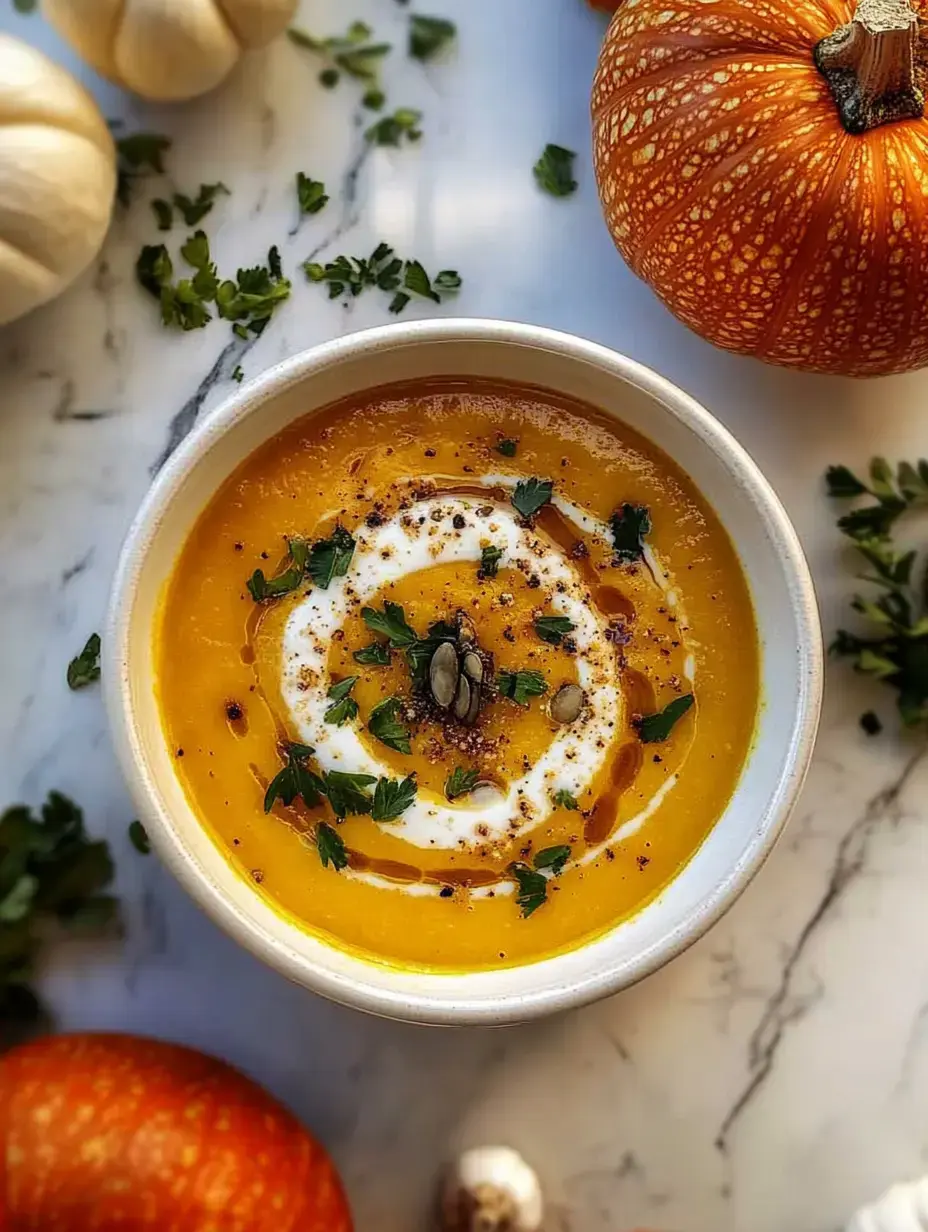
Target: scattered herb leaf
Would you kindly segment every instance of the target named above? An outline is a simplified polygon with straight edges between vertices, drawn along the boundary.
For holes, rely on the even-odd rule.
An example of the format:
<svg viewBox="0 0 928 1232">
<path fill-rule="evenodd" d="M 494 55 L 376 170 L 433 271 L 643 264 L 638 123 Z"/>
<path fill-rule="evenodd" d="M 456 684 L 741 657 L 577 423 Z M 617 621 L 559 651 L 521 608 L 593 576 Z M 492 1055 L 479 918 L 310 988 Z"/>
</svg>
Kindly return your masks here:
<svg viewBox="0 0 928 1232">
<path fill-rule="evenodd" d="M 571 847 L 565 844 L 546 848 L 536 853 L 533 859 L 533 865 L 536 870 L 548 869 L 555 876 L 559 876 L 571 856 Z"/>
<path fill-rule="evenodd" d="M 553 794 L 552 798 L 555 805 L 562 807 L 570 811 L 578 811 L 579 807 L 577 799 L 572 793 L 565 789 L 559 789 Z"/>
<path fill-rule="evenodd" d="M 358 714 L 358 703 L 349 696 L 359 678 L 355 676 L 351 676 L 330 686 L 326 696 L 333 701 L 333 705 L 327 709 L 324 715 L 325 722 L 339 726 L 356 718 Z"/>
<path fill-rule="evenodd" d="M 563 636 L 575 630 L 575 625 L 569 618 L 562 616 L 544 616 L 536 617 L 533 628 L 540 639 L 554 646 L 560 646 Z"/>
<path fill-rule="evenodd" d="M 399 648 L 410 646 L 418 641 L 416 633 L 406 621 L 403 606 L 387 600 L 382 611 L 372 607 L 363 607 L 361 613 L 363 620 L 372 631 L 386 637 L 392 647 Z"/>
<path fill-rule="evenodd" d="M 478 770 L 457 766 L 448 777 L 445 784 L 445 794 L 448 800 L 452 801 L 473 791 L 479 779 Z"/>
<path fill-rule="evenodd" d="M 418 142 L 423 135 L 419 127 L 422 117 L 422 112 L 409 108 L 398 108 L 392 114 L 382 117 L 365 131 L 365 139 L 375 146 L 399 148 L 404 137 L 408 142 Z"/>
<path fill-rule="evenodd" d="M 186 226 L 196 226 L 212 209 L 216 199 L 220 195 L 231 195 L 227 186 L 222 181 L 210 184 L 201 184 L 196 198 L 191 198 L 185 194 L 175 193 L 172 198 L 174 207 L 178 210 Z"/>
<path fill-rule="evenodd" d="M 565 197 L 571 195 L 578 187 L 577 181 L 573 178 L 575 153 L 556 144 L 548 144 L 533 169 L 536 181 L 541 189 L 555 197 Z"/>
<path fill-rule="evenodd" d="M 327 794 L 326 785 L 314 772 L 308 769 L 305 763 L 314 751 L 312 747 L 296 743 L 290 743 L 286 748 L 287 763 L 270 782 L 264 797 L 264 811 L 268 814 L 276 801 L 280 800 L 286 807 L 290 807 L 299 796 L 305 804 L 309 809 L 319 804 L 323 795 Z"/>
<path fill-rule="evenodd" d="M 367 109 L 375 111 L 380 111 L 386 103 L 386 95 L 380 88 L 374 88 L 365 92 L 362 98 L 362 105 Z"/>
<path fill-rule="evenodd" d="M 70 661 L 67 670 L 67 682 L 70 690 L 79 690 L 99 680 L 101 672 L 99 661 L 101 650 L 101 641 L 98 633 L 92 633 L 79 654 Z"/>
<path fill-rule="evenodd" d="M 675 698 L 660 711 L 646 716 L 638 716 L 632 721 L 641 741 L 646 744 L 663 742 L 667 740 L 676 722 L 686 714 L 693 705 L 695 700 L 693 694 L 689 693 Z"/>
<path fill-rule="evenodd" d="M 610 517 L 616 563 L 629 564 L 642 559 L 646 536 L 650 533 L 652 526 L 649 509 L 644 506 L 626 503 Z"/>
<path fill-rule="evenodd" d="M 168 231 L 172 228 L 173 222 L 173 209 L 170 202 L 164 199 L 157 198 L 152 200 L 150 204 L 155 217 L 158 229 L 162 231 Z"/>
<path fill-rule="evenodd" d="M 315 181 L 300 171 L 296 173 L 296 188 L 299 207 L 301 214 L 308 215 L 313 215 L 321 211 L 328 202 L 330 198 L 326 195 L 324 182 Z"/>
<path fill-rule="evenodd" d="M 244 379 L 245 373 L 240 365 L 237 364 L 231 375 L 231 379 L 240 384 Z"/>
<path fill-rule="evenodd" d="M 913 572 L 917 554 L 914 550 L 899 552 L 891 537 L 897 521 L 907 511 L 928 506 L 928 461 L 900 462 L 894 471 L 885 458 L 874 457 L 865 482 L 845 467 L 830 467 L 825 476 L 829 495 L 841 499 L 871 496 L 876 502 L 856 508 L 840 518 L 837 525 L 866 563 L 866 571 L 857 577 L 879 589 L 876 599 L 868 599 L 859 594 L 853 597 L 851 607 L 874 627 L 869 638 L 840 628 L 830 648 L 831 653 L 851 658 L 856 670 L 888 683 L 897 693 L 897 705 L 904 725 L 914 727 L 928 718 L 928 576 L 913 583 Z"/>
<path fill-rule="evenodd" d="M 341 837 L 333 827 L 327 823 L 319 822 L 316 828 L 316 845 L 323 867 L 328 867 L 330 863 L 336 871 L 340 871 L 348 865 L 349 861 L 345 844 Z"/>
<path fill-rule="evenodd" d="M 375 642 L 354 652 L 353 657 L 355 661 L 362 665 L 379 666 L 389 666 L 391 659 L 389 644 Z"/>
<path fill-rule="evenodd" d="M 479 576 L 483 578 L 495 578 L 498 574 L 499 563 L 503 555 L 502 549 L 492 545 L 482 547 L 481 556 L 481 562 L 479 570 Z"/>
<path fill-rule="evenodd" d="M 365 789 L 377 781 L 374 776 L 335 771 L 329 771 L 325 777 L 324 788 L 336 817 L 343 819 L 350 814 L 363 815 L 370 813 L 372 802 L 370 795 Z"/>
<path fill-rule="evenodd" d="M 138 820 L 133 820 L 128 827 L 128 836 L 133 846 L 139 854 L 146 855 L 150 854 L 151 850 L 151 844 L 146 830 L 142 823 Z"/>
<path fill-rule="evenodd" d="M 349 532 L 338 523 L 329 539 L 315 542 L 309 552 L 308 571 L 314 583 L 322 589 L 327 589 L 333 579 L 346 575 L 354 552 L 355 541 Z"/>
<path fill-rule="evenodd" d="M 388 309 L 395 314 L 402 312 L 415 293 L 440 304 L 442 296 L 457 291 L 463 283 L 456 271 L 443 270 L 431 281 L 419 262 L 401 260 L 389 245 L 381 242 L 368 258 L 341 256 L 324 265 L 310 261 L 304 262 L 303 269 L 308 281 L 327 285 L 330 299 L 355 298 L 367 289 L 374 288 L 394 293 Z"/>
<path fill-rule="evenodd" d="M 370 44 L 372 29 L 363 21 L 354 21 L 345 34 L 321 39 L 295 27 L 288 28 L 287 35 L 291 42 L 324 58 L 328 63 L 320 74 L 320 83 L 330 89 L 338 83 L 341 72 L 363 83 L 377 83 L 380 63 L 391 50 L 391 44 Z"/>
<path fill-rule="evenodd" d="M 503 670 L 497 673 L 497 686 L 501 695 L 523 706 L 528 704 L 528 698 L 545 695 L 548 687 L 541 673 L 535 670 L 521 670 L 513 672 Z"/>
<path fill-rule="evenodd" d="M 522 917 L 527 919 L 547 901 L 547 879 L 543 874 L 532 869 L 524 863 L 516 862 L 509 865 L 509 870 L 515 879 L 517 884 L 516 902 L 521 910 Z"/>
<path fill-rule="evenodd" d="M 375 738 L 388 747 L 407 755 L 411 754 L 410 731 L 397 720 L 397 714 L 402 705 L 401 699 L 397 697 L 390 697 L 377 705 L 371 712 L 368 723 L 368 729 Z"/>
<path fill-rule="evenodd" d="M 549 480 L 540 480 L 534 477 L 518 483 L 512 495 L 511 502 L 514 507 L 523 518 L 529 519 L 551 500 L 553 493 L 553 482 Z"/>
<path fill-rule="evenodd" d="M 371 813 L 372 820 L 389 822 L 397 819 L 415 800 L 417 793 L 417 781 L 414 773 L 401 780 L 395 780 L 383 777 L 378 780 L 375 788 Z"/>
<path fill-rule="evenodd" d="M 117 199 L 125 208 L 131 203 L 132 191 L 136 180 L 148 174 L 160 175 L 164 173 L 163 155 L 172 145 L 171 139 L 161 134 L 140 132 L 127 135 L 116 140 L 117 162 Z"/>
<path fill-rule="evenodd" d="M 455 24 L 445 19 L 420 15 L 411 15 L 410 22 L 408 52 L 411 57 L 423 61 L 427 61 L 435 57 L 453 41 L 457 33 Z"/>
<path fill-rule="evenodd" d="M 288 563 L 284 569 L 269 580 L 261 569 L 256 569 L 246 584 L 250 594 L 255 602 L 265 602 L 293 592 L 304 582 L 310 550 L 308 540 L 295 536 L 288 540 Z"/>
<path fill-rule="evenodd" d="M 510 438 L 506 438 L 499 441 L 496 447 L 497 451 L 504 457 L 511 458 L 516 456 L 517 448 L 517 441 Z"/>
</svg>

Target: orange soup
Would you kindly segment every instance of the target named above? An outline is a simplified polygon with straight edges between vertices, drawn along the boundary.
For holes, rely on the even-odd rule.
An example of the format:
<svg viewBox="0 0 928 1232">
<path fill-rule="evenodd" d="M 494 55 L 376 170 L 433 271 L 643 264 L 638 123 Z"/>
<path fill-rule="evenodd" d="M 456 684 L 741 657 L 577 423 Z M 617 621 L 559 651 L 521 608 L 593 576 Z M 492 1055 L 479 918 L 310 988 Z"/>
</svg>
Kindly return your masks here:
<svg viewBox="0 0 928 1232">
<path fill-rule="evenodd" d="M 198 520 L 175 565 L 157 631 L 158 686 L 165 733 L 192 807 L 235 867 L 280 911 L 309 931 L 381 963 L 438 970 L 484 969 L 536 960 L 577 946 L 638 911 L 679 873 L 727 806 L 749 749 L 758 706 L 759 652 L 750 595 L 732 544 L 714 513 L 684 473 L 650 442 L 598 411 L 531 389 L 447 381 L 389 388 L 334 405 L 296 423 L 255 452 L 223 486 Z"/>
</svg>

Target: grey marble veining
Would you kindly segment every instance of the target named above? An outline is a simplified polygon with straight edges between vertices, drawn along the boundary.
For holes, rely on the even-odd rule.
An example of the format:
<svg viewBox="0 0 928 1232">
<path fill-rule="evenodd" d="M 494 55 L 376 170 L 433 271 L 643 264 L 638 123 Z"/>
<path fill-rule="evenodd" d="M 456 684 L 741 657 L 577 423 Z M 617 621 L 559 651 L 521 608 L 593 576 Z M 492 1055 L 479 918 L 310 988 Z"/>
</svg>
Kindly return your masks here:
<svg viewBox="0 0 928 1232">
<path fill-rule="evenodd" d="M 814 568 L 827 631 L 841 619 L 851 583 L 819 477 L 827 463 L 925 452 L 923 409 L 928 383 L 921 375 L 861 383 L 791 374 L 716 352 L 679 326 L 615 256 L 601 221 L 589 164 L 587 94 L 603 23 L 577 0 L 434 0 L 426 8 L 458 20 L 459 48 L 446 62 L 425 68 L 396 53 L 385 66 L 390 105 L 422 108 L 425 136 L 418 148 L 364 153 L 357 89 L 321 90 L 311 58 L 283 40 L 249 59 L 217 94 L 180 108 L 148 107 L 81 71 L 110 117 L 173 135 L 168 179 L 141 186 L 131 210 L 118 214 L 102 258 L 62 300 L 0 332 L 0 748 L 0 801 L 37 800 L 52 786 L 72 793 L 114 845 L 128 924 L 124 942 L 59 950 L 44 979 L 62 1026 L 147 1031 L 210 1049 L 241 1065 L 286 1099 L 327 1141 L 347 1177 L 361 1232 L 425 1230 L 436 1165 L 459 1144 L 505 1138 L 539 1166 L 551 1195 L 553 1232 L 594 1232 L 643 1224 L 688 1232 L 827 1232 L 890 1180 L 928 1168 L 928 766 L 921 743 L 892 734 L 868 741 L 855 716 L 881 697 L 834 664 L 816 761 L 792 828 L 752 887 L 720 926 L 663 972 L 616 999 L 539 1025 L 497 1032 L 433 1031 L 376 1021 L 330 1005 L 286 983 L 217 932 L 154 861 L 137 858 L 125 836 L 130 807 L 109 745 L 99 692 L 68 693 L 64 665 L 100 621 L 119 543 L 160 459 L 229 392 L 236 363 L 249 375 L 319 340 L 387 320 L 385 299 L 372 294 L 343 309 L 295 273 L 293 298 L 247 349 L 220 321 L 194 334 L 166 333 L 132 275 L 138 247 L 156 238 L 149 197 L 219 179 L 232 189 L 206 222 L 220 269 L 256 263 L 276 242 L 289 272 L 309 254 L 368 253 L 383 238 L 430 268 L 457 267 L 465 286 L 449 312 L 516 318 L 568 329 L 614 346 L 672 377 L 717 413 L 753 453 L 788 505 Z M 382 37 L 401 44 L 406 12 L 392 0 L 303 0 L 300 24 L 328 34 L 363 16 Z M 559 203 L 536 192 L 530 166 L 548 140 L 580 150 L 580 192 Z M 336 188 L 330 208 L 297 227 L 293 180 L 300 169 Z M 4 4 L 0 24 L 74 67 L 74 60 L 38 17 L 19 17 Z"/>
</svg>

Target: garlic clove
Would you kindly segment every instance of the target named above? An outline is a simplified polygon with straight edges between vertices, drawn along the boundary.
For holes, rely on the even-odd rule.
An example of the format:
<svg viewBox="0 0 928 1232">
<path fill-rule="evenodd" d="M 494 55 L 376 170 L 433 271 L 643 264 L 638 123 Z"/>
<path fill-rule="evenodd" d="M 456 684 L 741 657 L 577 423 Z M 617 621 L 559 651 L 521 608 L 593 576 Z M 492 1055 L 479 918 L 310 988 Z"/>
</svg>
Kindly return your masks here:
<svg viewBox="0 0 928 1232">
<path fill-rule="evenodd" d="M 486 1146 L 467 1150 L 460 1155 L 446 1174 L 441 1195 L 439 1232 L 540 1232 L 543 1220 L 543 1196 L 537 1174 L 515 1150 L 502 1146 Z"/>
</svg>

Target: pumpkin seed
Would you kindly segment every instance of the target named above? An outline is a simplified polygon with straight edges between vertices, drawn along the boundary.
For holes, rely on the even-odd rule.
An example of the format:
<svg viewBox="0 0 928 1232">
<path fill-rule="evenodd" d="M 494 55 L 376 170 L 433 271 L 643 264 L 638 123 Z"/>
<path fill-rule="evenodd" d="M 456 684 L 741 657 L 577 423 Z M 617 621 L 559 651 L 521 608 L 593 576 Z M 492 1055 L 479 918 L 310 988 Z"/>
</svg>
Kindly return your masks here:
<svg viewBox="0 0 928 1232">
<path fill-rule="evenodd" d="M 550 716 L 556 723 L 563 725 L 573 724 L 579 716 L 585 701 L 585 695 L 582 689 L 576 684 L 565 684 L 558 691 L 552 699 L 549 710 Z"/>
<path fill-rule="evenodd" d="M 455 697 L 453 714 L 460 720 L 465 720 L 469 713 L 471 705 L 471 687 L 467 679 L 462 675 L 458 680 L 456 697 Z"/>
<path fill-rule="evenodd" d="M 471 681 L 480 684 L 483 679 L 483 665 L 479 655 L 472 651 L 468 651 L 464 656 L 463 663 L 463 669 L 465 673 Z"/>
<path fill-rule="evenodd" d="M 470 686 L 471 692 L 470 705 L 463 721 L 468 726 L 473 726 L 476 722 L 480 712 L 481 706 L 481 695 L 478 683 Z"/>
<path fill-rule="evenodd" d="M 460 673 L 457 650 L 451 642 L 444 642 L 438 646 L 432 657 L 429 669 L 429 679 L 432 695 L 436 703 L 443 709 L 447 709 L 454 701 L 458 686 Z"/>
</svg>

